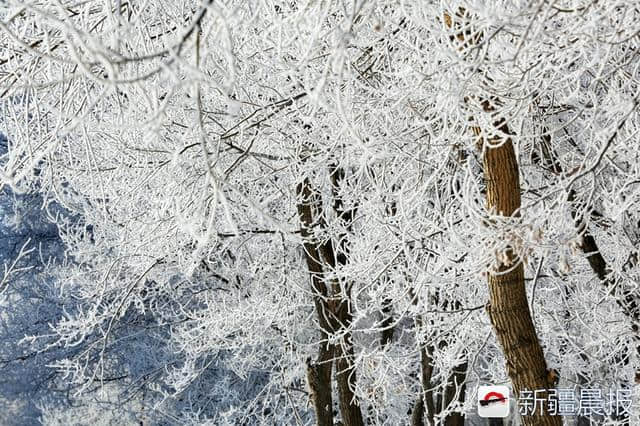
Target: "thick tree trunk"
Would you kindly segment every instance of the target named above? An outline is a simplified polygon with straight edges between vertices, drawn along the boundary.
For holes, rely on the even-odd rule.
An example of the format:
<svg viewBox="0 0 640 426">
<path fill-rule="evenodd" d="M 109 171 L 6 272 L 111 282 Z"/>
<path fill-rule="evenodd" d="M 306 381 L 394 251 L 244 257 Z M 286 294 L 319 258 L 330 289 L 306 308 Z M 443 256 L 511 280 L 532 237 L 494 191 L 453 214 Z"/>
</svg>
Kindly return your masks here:
<svg viewBox="0 0 640 426">
<path fill-rule="evenodd" d="M 541 346 L 538 340 L 529 309 L 525 287 L 523 266 L 520 260 L 515 258 L 514 253 L 506 253 L 507 263 L 501 262 L 496 273 L 489 273 L 488 279 L 489 287 L 489 302 L 487 310 L 497 337 L 503 349 L 507 365 L 507 371 L 512 383 L 514 393 L 517 397 L 522 390 L 542 390 L 549 389 L 554 385 L 549 381 L 546 363 Z M 511 139 L 506 139 L 500 146 L 494 147 L 485 146 L 483 160 L 485 179 L 487 187 L 486 196 L 488 209 L 504 216 L 512 216 L 520 206 L 519 170 Z M 560 417 L 549 415 L 546 406 L 542 415 L 538 410 L 533 416 L 523 416 L 523 425 L 561 425 Z M 504 123 L 500 126 L 503 133 L 509 134 L 509 130 Z M 481 129 L 475 128 L 476 135 L 481 136 Z"/>
<path fill-rule="evenodd" d="M 522 261 L 515 258 L 514 252 L 507 252 L 504 257 L 506 261 L 500 261 L 496 272 L 488 273 L 489 299 L 487 311 L 498 340 L 502 346 L 507 365 L 507 372 L 511 380 L 516 398 L 522 390 L 545 390 L 552 387 L 548 375 L 546 363 L 541 346 L 538 340 L 527 301 Z M 486 193 L 487 208 L 501 216 L 510 217 L 516 213 L 521 204 L 520 193 L 519 168 L 511 139 L 503 140 L 499 137 L 495 137 L 493 128 L 486 135 L 480 127 L 472 127 L 483 151 L 483 168 L 487 188 Z M 478 44 L 483 39 L 483 34 L 468 27 L 467 10 L 460 8 L 454 13 L 445 12 L 443 18 L 445 26 L 456 31 L 451 40 L 462 50 L 469 46 Z M 562 425 L 560 417 L 549 415 L 546 406 L 542 414 L 537 409 L 534 416 L 523 416 L 523 425 Z M 512 134 L 504 119 L 497 121 L 494 126 L 503 136 Z M 488 99 L 477 99 L 487 114 L 496 114 L 496 109 Z M 492 142 L 486 146 L 482 142 Z"/>
</svg>

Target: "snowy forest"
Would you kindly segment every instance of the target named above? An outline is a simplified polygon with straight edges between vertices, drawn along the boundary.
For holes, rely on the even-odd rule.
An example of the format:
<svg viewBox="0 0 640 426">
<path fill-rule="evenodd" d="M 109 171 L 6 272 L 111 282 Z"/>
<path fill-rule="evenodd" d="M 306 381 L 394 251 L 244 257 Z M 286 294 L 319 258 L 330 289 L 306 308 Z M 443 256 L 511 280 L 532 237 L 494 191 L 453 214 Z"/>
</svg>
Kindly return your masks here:
<svg viewBox="0 0 640 426">
<path fill-rule="evenodd" d="M 0 425 L 173 425 L 464 426 L 640 425 L 640 0 L 0 0 Z M 507 395 L 483 390 L 485 386 L 506 387 Z"/>
</svg>

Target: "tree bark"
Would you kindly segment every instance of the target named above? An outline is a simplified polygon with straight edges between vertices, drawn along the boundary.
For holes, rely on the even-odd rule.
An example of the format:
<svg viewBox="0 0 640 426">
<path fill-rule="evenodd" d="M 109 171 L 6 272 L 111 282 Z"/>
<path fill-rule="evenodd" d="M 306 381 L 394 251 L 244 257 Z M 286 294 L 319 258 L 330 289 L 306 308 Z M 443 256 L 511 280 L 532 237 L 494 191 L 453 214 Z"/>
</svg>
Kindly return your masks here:
<svg viewBox="0 0 640 426">
<path fill-rule="evenodd" d="M 488 273 L 489 297 L 487 311 L 498 340 L 502 347 L 507 364 L 506 368 L 511 381 L 516 399 L 522 390 L 542 391 L 549 389 L 553 386 L 549 379 L 546 362 L 534 326 L 528 304 L 524 279 L 524 269 L 522 263 L 510 249 L 498 263 L 497 271 Z M 488 210 L 502 216 L 509 217 L 516 214 L 521 205 L 520 192 L 519 169 L 511 138 L 493 137 L 494 129 L 486 133 L 479 127 L 473 126 L 473 131 L 483 152 L 483 169 L 486 185 L 486 203 Z M 452 36 L 452 40 L 461 51 L 482 41 L 484 34 L 475 31 L 467 25 L 467 11 L 460 7 L 455 13 L 445 12 L 443 18 L 445 26 L 457 32 Z M 522 416 L 523 425 L 558 426 L 562 423 L 560 417 L 549 415 L 548 407 L 544 407 L 543 413 L 537 410 L 532 416 Z M 498 119 L 493 126 L 502 135 L 512 135 L 505 119 Z M 478 99 L 485 113 L 493 114 L 497 112 L 492 102 L 496 99 Z"/>
<path fill-rule="evenodd" d="M 312 238 L 310 230 L 314 217 L 314 210 L 320 206 L 318 196 L 313 190 L 309 181 L 306 177 L 297 187 L 297 194 L 301 199 L 297 206 L 298 214 L 301 224 L 301 232 L 307 266 L 311 276 L 311 284 L 315 308 L 322 338 L 320 344 L 318 358 L 316 364 L 307 359 L 307 378 L 312 402 L 316 415 L 316 422 L 318 426 L 333 426 L 333 404 L 331 386 L 331 377 L 334 349 L 328 342 L 333 328 L 330 322 L 330 308 L 328 304 L 329 289 L 324 281 L 319 244 Z"/>
<path fill-rule="evenodd" d="M 350 340 L 350 336 L 344 338 L 347 348 L 340 346 L 336 348 L 338 353 L 336 361 L 336 374 L 341 415 L 344 426 L 364 426 L 362 414 L 358 400 L 354 394 L 352 389 L 354 389 L 356 384 L 356 372 L 353 366 L 353 347 Z"/>
<path fill-rule="evenodd" d="M 489 293 L 489 301 L 487 311 L 497 337 L 503 349 L 507 365 L 507 372 L 511 380 L 516 397 L 524 390 L 546 390 L 554 386 L 549 380 L 546 363 L 530 313 L 525 288 L 523 263 L 510 251 L 506 255 L 507 263 L 500 261 L 496 273 L 488 273 Z M 486 196 L 488 209 L 506 217 L 514 215 L 520 206 L 519 169 L 511 139 L 507 139 L 498 147 L 485 146 L 483 162 L 485 179 L 487 187 Z M 537 409 L 533 416 L 522 416 L 523 425 L 561 425 L 560 417 L 550 415 L 546 406 L 542 414 Z M 506 134 L 511 134 L 505 123 L 499 123 L 500 130 Z M 477 136 L 482 137 L 482 131 L 478 128 L 473 128 Z M 499 139 L 491 142 L 497 145 Z"/>
<path fill-rule="evenodd" d="M 465 398 L 467 369 L 469 364 L 465 361 L 454 368 L 449 378 L 444 394 L 444 401 L 443 408 L 447 407 L 456 400 L 460 403 L 463 403 Z M 460 412 L 455 412 L 450 414 L 445 418 L 444 425 L 447 426 L 464 426 L 464 414 Z"/>
<path fill-rule="evenodd" d="M 315 307 L 322 336 L 317 363 L 307 362 L 307 375 L 318 426 L 333 425 L 331 382 L 332 365 L 335 360 L 336 367 L 336 378 L 342 422 L 345 426 L 363 426 L 364 424 L 359 402 L 353 391 L 356 386 L 356 375 L 352 337 L 349 329 L 352 322 L 351 296 L 350 291 L 351 283 L 341 282 L 336 279 L 328 281 L 326 277 L 326 270 L 346 265 L 348 261 L 347 233 L 340 234 L 337 241 L 318 242 L 312 235 L 311 228 L 314 221 L 319 227 L 327 228 L 322 211 L 322 201 L 319 194 L 312 186 L 307 177 L 297 186 L 297 193 L 300 200 L 297 206 L 307 266 L 310 273 Z M 330 169 L 334 200 L 334 209 L 346 231 L 350 231 L 354 211 L 345 209 L 338 190 L 341 181 L 344 177 L 344 171 L 331 164 Z M 329 345 L 329 336 L 340 335 L 339 343 Z"/>
<path fill-rule="evenodd" d="M 424 402 L 421 394 L 416 400 L 413 408 L 411 414 L 411 426 L 424 426 Z"/>
<path fill-rule="evenodd" d="M 364 423 L 359 401 L 353 390 L 356 388 L 357 380 L 354 362 L 354 353 L 352 337 L 350 330 L 353 319 L 351 299 L 351 290 L 352 282 L 336 281 L 334 285 L 334 293 L 338 301 L 336 312 L 338 323 L 335 331 L 343 336 L 336 345 L 336 375 L 341 414 L 344 426 L 363 426 Z M 340 191 L 340 186 L 345 176 L 345 171 L 341 168 L 332 163 L 329 167 L 333 199 L 333 208 L 344 231 L 338 235 L 338 241 L 334 242 L 334 255 L 332 259 L 332 267 L 347 265 L 350 248 L 348 241 L 348 237 L 352 230 L 352 225 L 356 209 L 346 209 Z"/>
<path fill-rule="evenodd" d="M 434 401 L 433 394 L 431 390 L 431 379 L 433 372 L 433 368 L 431 354 L 434 348 L 430 345 L 420 348 L 421 385 L 422 391 L 416 400 L 411 416 L 411 426 L 424 426 L 424 422 L 425 416 L 428 420 L 427 425 L 434 425 L 435 406 Z"/>
<path fill-rule="evenodd" d="M 333 426 L 333 415 L 332 408 L 333 404 L 331 386 L 332 361 L 333 357 L 333 348 L 322 343 L 317 363 L 311 363 L 310 359 L 307 360 L 307 378 L 311 396 L 312 403 L 316 414 L 316 424 L 319 426 Z"/>
</svg>

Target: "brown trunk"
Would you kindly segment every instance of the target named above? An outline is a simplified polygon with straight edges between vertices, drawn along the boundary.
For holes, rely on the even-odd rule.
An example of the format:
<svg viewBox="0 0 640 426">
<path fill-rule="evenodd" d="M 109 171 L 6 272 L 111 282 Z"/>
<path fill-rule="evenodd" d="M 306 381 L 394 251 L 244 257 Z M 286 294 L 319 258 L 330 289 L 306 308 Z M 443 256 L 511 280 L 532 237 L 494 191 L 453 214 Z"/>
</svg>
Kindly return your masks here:
<svg viewBox="0 0 640 426">
<path fill-rule="evenodd" d="M 420 349 L 421 383 L 422 392 L 415 402 L 411 417 L 411 422 L 412 426 L 423 426 L 425 417 L 428 419 L 427 424 L 431 425 L 435 424 L 434 417 L 435 411 L 435 407 L 433 399 L 433 394 L 431 390 L 431 379 L 433 372 L 433 368 L 431 354 L 434 348 L 430 345 L 427 346 Z"/>
<path fill-rule="evenodd" d="M 411 426 L 424 426 L 424 404 L 423 397 L 419 396 L 416 400 L 411 414 Z"/>
<path fill-rule="evenodd" d="M 342 336 L 335 349 L 336 353 L 336 376 L 342 422 L 346 426 L 363 426 L 364 423 L 359 401 L 353 391 L 357 385 L 352 336 L 350 330 L 352 322 L 351 287 L 352 283 L 335 281 L 334 286 L 334 294 L 339 302 L 336 311 L 337 323 L 336 332 Z M 327 260 L 333 267 L 346 265 L 348 261 L 349 247 L 347 233 L 350 233 L 355 213 L 355 209 L 346 209 L 340 194 L 340 186 L 345 176 L 344 170 L 331 163 L 329 167 L 333 199 L 333 209 L 345 231 L 339 235 L 333 247 L 333 256 Z"/>
<path fill-rule="evenodd" d="M 344 338 L 347 347 L 337 346 L 336 350 L 338 354 L 336 361 L 336 373 L 340 407 L 344 426 L 360 426 L 364 425 L 362 414 L 358 401 L 352 390 L 356 384 L 356 372 L 353 366 L 353 349 L 350 336 Z"/>
<path fill-rule="evenodd" d="M 321 343 L 321 347 L 319 352 L 318 362 L 314 364 L 307 360 L 307 378 L 312 402 L 316 415 L 316 424 L 319 426 L 332 426 L 333 424 L 331 380 L 333 351 L 332 347 Z"/>
<path fill-rule="evenodd" d="M 452 404 L 456 400 L 460 403 L 464 402 L 466 387 L 466 378 L 468 366 L 468 362 L 463 362 L 454 368 L 449 378 L 444 395 L 444 406 L 445 408 Z M 464 426 L 464 415 L 460 412 L 455 412 L 450 414 L 445 418 L 444 425 L 447 426 Z"/>
<path fill-rule="evenodd" d="M 498 340 L 502 346 L 507 365 L 507 372 L 511 380 L 515 397 L 523 390 L 543 390 L 552 388 L 548 375 L 546 363 L 541 346 L 538 340 L 527 301 L 523 266 L 520 260 L 516 259 L 512 251 L 506 254 L 506 263 L 500 262 L 496 273 L 488 273 L 489 297 L 487 311 Z M 485 134 L 480 127 L 472 127 L 483 150 L 483 164 L 485 180 L 487 188 L 486 193 L 487 209 L 502 216 L 509 217 L 515 214 L 520 206 L 519 168 L 511 139 L 503 140 L 499 137 L 491 137 L 493 130 Z M 454 14 L 445 12 L 443 19 L 446 26 L 458 32 L 451 38 L 461 51 L 482 41 L 483 36 L 482 32 L 476 32 L 468 26 L 467 11 L 460 7 Z M 562 425 L 560 417 L 549 415 L 547 406 L 541 415 L 537 409 L 535 415 L 522 417 L 523 425 Z M 486 113 L 496 114 L 495 106 L 487 99 L 477 99 Z M 494 125 L 504 135 L 512 134 L 505 120 L 498 120 Z M 491 145 L 501 145 L 493 147 L 481 144 L 487 136 Z"/>
<path fill-rule="evenodd" d="M 328 344 L 329 337 L 332 333 L 332 327 L 330 322 L 331 314 L 328 302 L 328 288 L 324 281 L 320 253 L 321 249 L 319 244 L 311 236 L 310 230 L 314 217 L 314 210 L 320 206 L 318 195 L 314 192 L 308 179 L 305 179 L 297 188 L 298 195 L 301 199 L 297 207 L 299 217 L 301 224 L 301 234 L 304 241 L 305 257 L 308 269 L 311 276 L 311 281 L 314 303 L 322 337 L 320 345 L 318 358 L 316 364 L 307 359 L 307 376 L 312 402 L 316 415 L 316 422 L 318 426 L 333 426 L 333 404 L 331 388 L 331 377 L 334 348 Z"/>
<path fill-rule="evenodd" d="M 342 283 L 337 280 L 327 281 L 325 273 L 339 265 L 344 267 L 348 260 L 347 235 L 340 235 L 337 241 L 320 242 L 312 237 L 310 230 L 314 220 L 319 227 L 327 228 L 322 211 L 322 201 L 317 191 L 313 189 L 309 179 L 305 178 L 297 187 L 297 193 L 301 200 L 297 206 L 307 265 L 310 273 L 315 306 L 322 335 L 317 363 L 307 362 L 307 374 L 318 425 L 333 425 L 331 382 L 332 362 L 336 362 L 336 378 L 342 422 L 345 426 L 360 426 L 364 424 L 359 402 L 353 391 L 356 386 L 356 373 L 353 359 L 354 355 L 352 337 L 349 331 L 352 321 L 350 283 Z M 354 211 L 344 209 L 343 203 L 338 193 L 339 184 L 344 177 L 342 169 L 330 165 L 334 199 L 334 210 L 348 232 L 351 228 Z M 329 337 L 337 334 L 341 336 L 340 341 L 332 345 L 328 344 Z"/>
<path fill-rule="evenodd" d="M 311 276 L 311 283 L 315 308 L 317 313 L 320 326 L 323 333 L 330 334 L 332 330 L 330 320 L 332 315 L 329 309 L 328 299 L 330 295 L 328 287 L 324 281 L 323 273 L 323 269 L 321 261 L 323 248 L 311 235 L 310 231 L 314 218 L 314 210 L 316 210 L 315 216 L 319 216 L 318 209 L 321 205 L 318 194 L 313 190 L 308 179 L 297 186 L 297 192 L 301 199 L 297 207 L 299 217 L 301 224 L 301 233 L 307 266 Z"/>
<path fill-rule="evenodd" d="M 512 252 L 505 254 L 508 261 L 519 263 L 515 266 L 500 262 L 497 273 L 488 273 L 489 289 L 489 302 L 487 310 L 497 337 L 503 349 L 507 365 L 507 372 L 512 382 L 514 394 L 518 396 L 522 390 L 545 390 L 553 387 L 548 378 L 547 368 L 542 349 L 537 337 L 529 309 L 524 280 L 524 271 L 522 263 Z M 487 187 L 486 196 L 488 209 L 504 216 L 512 216 L 520 206 L 519 169 L 511 140 L 507 139 L 500 146 L 492 148 L 485 146 L 483 160 L 485 179 Z M 549 415 L 546 406 L 542 415 L 537 409 L 535 415 L 522 417 L 524 425 L 561 425 L 560 417 Z M 503 122 L 500 129 L 508 135 L 509 130 Z M 474 128 L 476 135 L 481 137 L 481 129 Z M 494 144 L 500 141 L 492 140 Z"/>
</svg>

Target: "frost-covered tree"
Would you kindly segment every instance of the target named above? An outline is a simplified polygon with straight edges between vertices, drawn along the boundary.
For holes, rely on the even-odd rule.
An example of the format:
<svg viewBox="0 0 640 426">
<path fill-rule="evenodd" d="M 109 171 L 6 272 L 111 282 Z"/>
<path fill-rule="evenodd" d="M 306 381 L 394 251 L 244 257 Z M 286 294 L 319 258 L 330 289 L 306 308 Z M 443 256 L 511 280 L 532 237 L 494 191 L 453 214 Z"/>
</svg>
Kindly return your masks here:
<svg viewBox="0 0 640 426">
<path fill-rule="evenodd" d="M 88 389 L 125 374 L 134 390 L 169 422 L 228 424 L 461 424 L 474 410 L 477 383 L 511 383 L 514 390 L 563 387 L 637 390 L 639 322 L 638 297 L 638 95 L 637 34 L 640 27 L 636 1 L 482 2 L 155 1 L 33 1 L 10 1 L 2 12 L 0 69 L 3 127 L 10 145 L 2 158 L 2 184 L 18 191 L 38 185 L 45 197 L 83 220 L 78 223 L 58 223 L 73 266 L 52 270 L 54 290 L 69 308 L 52 323 L 51 344 L 74 350 L 51 365 L 78 389 Z M 596 421 L 622 424 L 640 421 L 636 401 L 629 412 L 595 414 Z M 546 407 L 535 416 L 521 416 L 523 424 L 561 424 Z"/>
<path fill-rule="evenodd" d="M 114 400 L 113 395 L 118 395 L 111 386 L 99 395 L 95 392 L 87 392 L 78 397 L 74 393 L 75 388 L 65 381 L 57 371 L 51 369 L 50 364 L 78 352 L 78 348 L 52 345 L 50 324 L 57 322 L 71 306 L 65 298 L 59 297 L 58 284 L 54 271 L 70 266 L 56 225 L 79 221 L 54 203 L 45 201 L 34 189 L 15 194 L 6 186 L 0 194 L 0 236 L 0 263 L 3 267 L 2 286 L 0 295 L 1 319 L 0 338 L 3 343 L 0 350 L 0 370 L 2 374 L 0 385 L 0 403 L 3 407 L 0 422 L 7 425 L 37 424 L 40 420 L 48 424 L 54 422 L 53 411 L 65 412 L 71 418 L 78 417 L 78 412 L 83 410 L 95 413 L 98 424 L 113 424 L 116 411 L 119 421 L 129 418 L 133 422 L 134 415 L 126 416 L 126 411 L 133 413 L 139 409 L 139 404 L 131 411 L 123 401 Z M 0 151 L 7 153 L 7 140 L 0 134 Z"/>
</svg>

